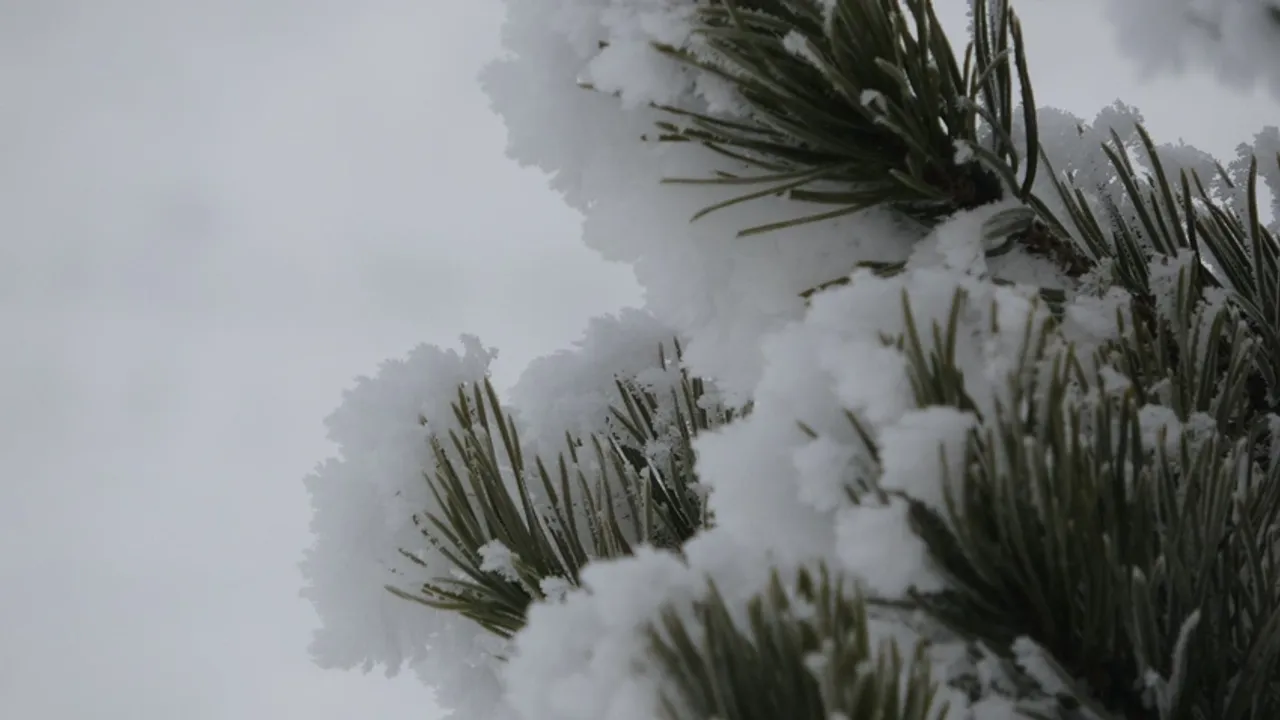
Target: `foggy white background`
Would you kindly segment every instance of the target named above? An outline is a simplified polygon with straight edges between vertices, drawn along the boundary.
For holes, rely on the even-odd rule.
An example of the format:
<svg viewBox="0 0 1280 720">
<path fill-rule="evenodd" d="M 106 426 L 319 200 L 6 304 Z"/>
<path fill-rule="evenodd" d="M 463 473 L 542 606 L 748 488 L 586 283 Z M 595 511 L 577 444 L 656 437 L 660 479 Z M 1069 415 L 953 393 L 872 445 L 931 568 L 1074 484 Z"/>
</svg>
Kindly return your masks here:
<svg viewBox="0 0 1280 720">
<path fill-rule="evenodd" d="M 451 345 L 462 331 L 502 348 L 497 380 L 505 387 L 530 358 L 569 344 L 589 316 L 639 301 L 629 269 L 603 264 L 577 242 L 577 219 L 530 173 L 503 159 L 503 131 L 473 79 L 477 70 L 498 52 L 496 0 L 0 0 L 0 717 L 25 720 L 433 718 L 429 694 L 408 675 L 395 680 L 313 668 L 305 648 L 315 615 L 297 596 L 310 511 L 300 478 L 331 451 L 321 424 L 353 377 L 423 341 Z M 1208 77 L 1140 81 L 1113 50 L 1109 29 L 1086 0 L 1025 0 L 1017 5 L 1025 18 L 1038 100 L 1085 116 L 1119 97 L 1142 108 L 1158 141 L 1185 139 L 1226 159 L 1234 146 L 1264 124 L 1280 122 L 1277 104 L 1221 89 Z M 936 0 L 942 14 L 962 24 L 961 0 Z"/>
</svg>

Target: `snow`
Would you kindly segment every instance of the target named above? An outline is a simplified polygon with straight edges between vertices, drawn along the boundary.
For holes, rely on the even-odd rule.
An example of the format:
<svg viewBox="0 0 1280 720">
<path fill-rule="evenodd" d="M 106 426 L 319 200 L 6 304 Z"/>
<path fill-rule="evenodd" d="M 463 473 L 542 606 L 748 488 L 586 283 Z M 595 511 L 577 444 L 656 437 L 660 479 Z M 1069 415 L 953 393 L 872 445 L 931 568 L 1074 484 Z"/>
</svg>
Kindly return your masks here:
<svg viewBox="0 0 1280 720">
<path fill-rule="evenodd" d="M 841 567 L 857 578 L 877 597 L 903 599 L 911 589 L 927 592 L 944 589 L 947 585 L 928 568 L 927 552 L 923 542 L 910 528 L 907 521 L 907 502 L 898 498 L 893 498 L 883 506 L 863 505 L 846 508 L 837 515 L 836 550 Z"/>
<path fill-rule="evenodd" d="M 1017 200 L 1007 200 L 988 204 L 973 211 L 961 212 L 943 221 L 922 241 L 917 243 L 909 261 L 909 267 L 924 267 L 932 265 L 939 265 L 955 271 L 975 275 L 984 275 L 988 269 L 985 253 L 1003 243 L 1005 239 L 1004 234 L 991 238 L 986 237 L 988 228 L 999 229 L 999 214 L 1022 206 Z"/>
<path fill-rule="evenodd" d="M 856 465 L 859 455 L 850 447 L 826 437 L 818 437 L 794 450 L 792 456 L 798 484 L 799 499 L 804 503 L 820 511 L 831 511 L 841 506 L 845 497 L 844 488 L 858 486 L 858 469 Z"/>
<path fill-rule="evenodd" d="M 1173 709 L 1173 700 L 1181 688 L 1190 659 L 1188 655 L 1188 645 L 1194 632 L 1198 627 L 1201 619 L 1200 610 L 1198 609 L 1187 616 L 1180 627 L 1170 664 L 1173 669 L 1170 677 L 1164 678 L 1152 669 L 1148 669 L 1146 680 L 1150 691 L 1154 698 L 1154 704 L 1161 716 L 1166 717 L 1170 715 Z"/>
<path fill-rule="evenodd" d="M 492 540 L 479 548 L 482 561 L 480 567 L 482 571 L 495 573 L 508 580 L 516 583 L 519 579 L 519 575 L 516 569 L 516 563 L 519 558 L 517 554 L 497 540 Z"/>
<path fill-rule="evenodd" d="M 819 561 L 846 569 L 877 595 L 899 598 L 910 589 L 939 589 L 943 582 L 929 566 L 921 541 L 909 530 L 903 500 L 853 502 L 849 492 L 878 481 L 868 451 L 843 413 L 848 409 L 859 414 L 882 444 L 883 473 L 878 484 L 940 507 L 943 456 L 955 476 L 973 417 L 947 408 L 914 409 L 902 353 L 882 343 L 881 334 L 903 331 L 902 291 L 909 290 L 915 318 L 924 327 L 947 316 L 958 288 L 975 294 L 970 311 L 961 314 L 963 333 L 985 333 L 1005 353 L 1037 311 L 1021 291 L 981 284 L 969 274 L 949 269 L 921 268 L 887 279 L 859 270 L 847 285 L 818 294 L 804 317 L 761 338 L 764 365 L 752 414 L 696 441 L 701 479 L 711 490 L 708 500 L 717 526 L 687 544 L 687 566 L 658 552 L 589 566 L 590 588 L 570 593 L 551 609 L 537 608 L 515 642 L 516 654 L 507 671 L 509 704 L 528 720 L 558 717 L 632 718 L 636 707 L 647 712 L 652 679 L 630 671 L 645 659 L 638 637 L 660 608 L 690 601 L 702 576 L 712 577 L 728 599 L 740 602 L 764 587 L 769 566 L 785 572 Z M 567 653 L 565 633 L 590 635 L 593 645 L 557 674 L 547 655 Z M 962 343 L 960 361 L 977 372 L 986 362 L 976 343 Z M 596 686 L 593 700 L 574 696 L 572 708 L 544 698 L 546 687 L 561 687 L 552 697 L 568 696 Z M 989 407 L 1001 383 L 978 383 L 979 402 Z M 971 242 L 980 242 L 981 221 L 967 224 Z"/>
<path fill-rule="evenodd" d="M 1124 328 L 1132 328 L 1132 323 L 1128 310 L 1129 294 L 1120 288 L 1111 288 L 1101 295 L 1081 295 L 1075 298 L 1065 311 L 1066 321 L 1065 334 L 1072 340 L 1078 341 L 1092 340 L 1095 344 L 1119 337 Z"/>
<path fill-rule="evenodd" d="M 885 99 L 882 93 L 873 89 L 865 89 L 860 93 L 859 100 L 862 105 L 868 108 L 883 111 L 885 107 Z"/>
<path fill-rule="evenodd" d="M 927 504 L 939 513 L 945 513 L 945 488 L 938 480 L 945 477 L 954 481 L 963 475 L 969 433 L 977 427 L 977 418 L 972 414 L 948 407 L 936 406 L 908 412 L 894 424 L 885 428 L 879 437 L 883 474 L 880 483 L 884 489 L 900 491 Z"/>
<path fill-rule="evenodd" d="M 533 360 L 510 390 L 511 403 L 520 421 L 522 440 L 542 453 L 557 453 L 563 450 L 565 432 L 580 438 L 609 428 L 610 407 L 619 402 L 618 379 L 633 379 L 645 375 L 659 396 L 665 398 L 676 378 L 656 376 L 645 371 L 657 369 L 662 356 L 675 360 L 677 331 L 657 321 L 651 314 L 630 307 L 615 314 L 593 318 L 573 347 Z"/>
<path fill-rule="evenodd" d="M 339 456 L 319 466 L 305 481 L 313 503 L 312 531 L 317 539 L 301 565 L 309 584 L 303 593 L 316 607 L 323 623 L 313 639 L 312 653 L 323 666 L 344 668 L 384 666 L 391 674 L 408 665 L 438 685 L 441 704 L 457 711 L 489 715 L 497 697 L 497 678 L 487 661 L 496 654 L 485 631 L 460 616 L 427 611 L 384 590 L 389 583 L 409 590 L 424 579 L 422 568 L 398 554 L 400 549 L 425 548 L 414 516 L 435 511 L 423 472 L 434 465 L 428 440 L 431 434 L 459 428 L 451 408 L 460 384 L 483 379 L 497 353 L 472 336 L 461 338 L 462 351 L 421 345 L 403 359 L 384 362 L 375 377 L 361 377 L 326 423 Z M 424 560 L 431 569 L 449 568 L 445 558 L 427 545 Z M 471 690 L 488 686 L 488 693 Z"/>
<path fill-rule="evenodd" d="M 1046 692 L 1054 694 L 1071 694 L 1071 690 L 1060 668 L 1053 659 L 1049 652 L 1029 638 L 1021 637 L 1016 640 L 1013 647 L 1019 667 L 1034 679 Z"/>
<path fill-rule="evenodd" d="M 797 31 L 790 31 L 783 39 L 783 45 L 786 50 L 807 62 L 817 69 L 822 70 L 825 66 L 806 37 Z"/>
<path fill-rule="evenodd" d="M 595 27 L 592 41 L 562 35 L 563 13 L 589 12 L 584 5 L 555 3 L 562 21 L 549 27 L 540 2 L 511 5 L 504 40 L 515 56 L 489 68 L 484 81 L 499 113 L 511 119 L 508 151 L 513 157 L 552 173 L 552 185 L 585 214 L 583 241 L 607 259 L 631 263 L 645 292 L 646 310 L 688 340 L 686 357 L 693 372 L 716 378 L 730 404 L 746 400 L 761 370 L 759 337 L 799 317 L 805 306 L 799 293 L 843 275 L 858 260 L 900 261 L 908 250 L 891 218 L 875 213 L 818 227 L 802 226 L 787 234 L 735 237 L 738 230 L 803 214 L 809 210 L 783 198 L 769 198 L 728 208 L 690 224 L 690 218 L 704 207 L 725 199 L 733 189 L 662 184 L 662 178 L 704 178 L 723 168 L 721 156 L 681 144 L 640 143 L 640 137 L 653 134 L 660 112 L 639 108 L 628 110 L 607 94 L 582 89 L 568 79 L 579 78 L 592 60 L 581 55 L 585 46 L 629 38 L 629 29 L 583 20 L 569 24 L 574 28 Z M 708 84 L 670 77 L 669 95 L 705 103 L 698 95 Z M 636 78 L 635 91 L 651 92 L 652 75 L 643 69 Z M 717 92 L 710 100 L 726 106 L 732 103 Z"/>
<path fill-rule="evenodd" d="M 1163 448 L 1164 453 L 1171 457 L 1176 457 L 1179 445 L 1179 439 L 1181 435 L 1182 424 L 1177 415 L 1171 408 L 1160 405 L 1146 405 L 1139 410 L 1139 418 L 1143 434 L 1143 445 L 1147 448 Z"/>
<path fill-rule="evenodd" d="M 587 720 L 612 717 L 618 720 L 650 720 L 657 715 L 656 679 L 651 673 L 636 672 L 630 661 L 643 655 L 645 625 L 681 590 L 689 598 L 700 587 L 700 579 L 672 555 L 642 548 L 631 558 L 589 567 L 583 576 L 583 590 L 571 593 L 561 603 L 545 603 L 533 607 L 508 669 L 510 695 L 518 699 L 519 716 Z"/>
<path fill-rule="evenodd" d="M 1154 255 L 1149 264 L 1149 281 L 1151 293 L 1155 299 L 1158 316 L 1167 321 L 1171 321 L 1176 317 L 1179 286 L 1193 269 L 1197 260 L 1195 252 L 1190 249 L 1183 249 L 1174 256 Z"/>
<path fill-rule="evenodd" d="M 586 68 L 583 80 L 599 91 L 619 94 L 623 108 L 630 110 L 650 104 L 670 105 L 679 100 L 685 78 L 684 68 L 677 60 L 658 53 L 646 39 L 614 41 L 600 52 Z"/>
</svg>

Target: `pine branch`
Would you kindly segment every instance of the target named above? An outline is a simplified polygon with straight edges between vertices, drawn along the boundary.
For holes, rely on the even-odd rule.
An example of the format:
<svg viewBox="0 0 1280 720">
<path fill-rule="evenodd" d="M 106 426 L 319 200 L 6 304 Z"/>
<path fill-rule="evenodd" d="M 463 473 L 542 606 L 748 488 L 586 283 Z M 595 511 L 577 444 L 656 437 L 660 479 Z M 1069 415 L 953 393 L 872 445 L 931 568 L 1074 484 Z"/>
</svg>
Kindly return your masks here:
<svg viewBox="0 0 1280 720">
<path fill-rule="evenodd" d="M 699 529 L 713 523 L 701 498 L 701 489 L 697 484 L 692 443 L 698 434 L 730 422 L 746 412 L 720 407 L 705 407 L 706 387 L 702 378 L 691 377 L 680 365 L 683 351 L 678 339 L 674 342 L 675 358 L 669 358 L 664 348 L 660 348 L 658 368 L 664 371 L 679 368 L 680 379 L 678 387 L 672 387 L 667 398 L 660 398 L 652 391 L 633 381 L 616 380 L 620 402 L 610 410 L 613 419 L 622 429 L 617 451 L 627 458 L 636 472 L 647 479 L 656 512 L 664 516 L 663 527 L 673 536 L 659 538 L 659 545 L 679 547 Z M 661 414 L 666 414 L 665 422 L 658 421 Z"/>
<path fill-rule="evenodd" d="M 1048 207 L 1032 194 L 1040 153 L 1034 101 L 1019 22 L 1005 0 L 977 0 L 972 36 L 961 63 L 957 58 L 928 0 L 839 0 L 825 12 L 815 0 L 726 0 L 701 7 L 693 48 L 658 47 L 698 72 L 710 73 L 732 85 L 749 109 L 747 117 L 730 119 L 682 108 L 662 107 L 675 118 L 659 125 L 661 141 L 697 142 L 735 162 L 742 169 L 708 178 L 670 179 L 666 182 L 763 187 L 702 209 L 694 218 L 766 196 L 784 194 L 797 201 L 836 206 L 804 217 L 745 229 L 741 235 L 781 230 L 798 224 L 832 219 L 873 207 L 887 207 L 928 226 L 953 213 L 1015 195 L 1042 217 L 1041 221 L 1021 221 L 1016 229 L 988 234 L 1002 245 L 988 256 L 1000 255 L 1015 244 L 1054 263 L 1069 278 L 1078 278 L 1091 270 L 1095 261 L 1064 233 L 1051 232 Z M 1025 140 L 1021 147 L 1013 138 L 1020 122 Z"/>
<path fill-rule="evenodd" d="M 1196 304 L 1211 290 L 1220 290 L 1248 325 L 1248 334 L 1238 339 L 1254 346 L 1244 368 L 1248 400 L 1246 414 L 1255 415 L 1280 410 L 1280 297 L 1280 240 L 1257 220 L 1260 214 L 1256 158 L 1249 166 L 1243 219 L 1222 199 L 1215 198 L 1197 175 L 1180 172 L 1176 183 L 1166 174 L 1154 142 L 1140 124 L 1136 129 L 1151 169 L 1146 173 L 1132 163 L 1115 133 L 1111 145 L 1103 147 L 1122 186 L 1134 222 L 1130 223 L 1113 204 L 1106 205 L 1108 218 L 1105 222 L 1096 215 L 1085 192 L 1055 177 L 1054 183 L 1071 225 L 1051 219 L 1058 232 L 1068 234 L 1111 267 L 1115 282 L 1136 296 L 1137 314 L 1151 336 L 1182 332 L 1184 328 L 1162 326 L 1155 314 L 1156 295 L 1151 286 L 1149 266 L 1153 258 L 1175 258 L 1185 252 L 1194 256 L 1179 302 Z M 1175 354 L 1159 361 L 1175 367 L 1179 362 Z M 1222 374 L 1242 368 L 1216 368 Z"/>
<path fill-rule="evenodd" d="M 880 718 L 884 720 L 927 720 L 945 713 L 923 644 L 906 653 L 893 640 L 873 643 L 867 609 L 859 593 L 850 591 L 845 580 L 820 567 L 816 574 L 802 570 L 794 584 L 784 584 L 776 573 L 766 591 L 747 604 L 745 628 L 740 626 L 730 607 L 713 584 L 690 618 L 671 607 L 651 631 L 650 638 L 655 663 L 669 681 L 663 701 L 663 720 L 830 720 L 834 718 Z"/>
<path fill-rule="evenodd" d="M 1022 636 L 1045 648 L 1072 678 L 1083 679 L 1091 697 L 1119 716 L 1133 720 L 1183 718 L 1264 718 L 1280 711 L 1280 563 L 1274 536 L 1280 517 L 1280 468 L 1259 469 L 1253 461 L 1263 429 L 1256 425 L 1237 442 L 1211 429 L 1161 430 L 1153 444 L 1140 419 L 1139 391 L 1102 394 L 1104 356 L 1083 363 L 1070 347 L 1054 349 L 1052 324 L 1029 329 L 1022 366 L 1010 375 L 1008 401 L 997 404 L 994 416 L 984 418 L 965 393 L 963 375 L 953 360 L 954 320 L 966 298 L 958 296 L 950 328 L 934 328 L 932 348 L 912 320 L 899 344 L 908 357 L 919 404 L 952 406 L 979 414 L 982 428 L 970 435 L 963 478 L 942 478 L 947 489 L 945 514 L 909 498 L 913 526 L 953 584 L 951 592 L 915 595 L 915 601 L 958 633 L 1010 651 Z M 1027 384 L 1035 368 L 1049 366 L 1053 372 L 1040 384 Z"/>
<path fill-rule="evenodd" d="M 828 17 L 814 0 L 760 0 L 750 3 L 727 0 L 699 7 L 695 48 L 660 47 L 661 52 L 731 83 L 750 110 L 749 118 L 731 120 L 681 108 L 663 107 L 677 119 L 660 125 L 663 140 L 700 142 L 759 172 L 749 175 L 723 173 L 719 178 L 668 180 L 726 185 L 760 184 L 767 187 L 705 209 L 700 215 L 759 197 L 785 192 L 797 200 L 836 207 L 804 219 L 743 230 L 748 235 L 888 204 L 922 220 L 934 220 L 960 209 L 976 207 L 1029 188 L 1035 173 L 1035 153 L 1020 152 L 1011 143 L 1014 61 L 1020 85 L 1030 91 L 1016 18 L 1005 13 L 996 27 L 982 26 L 965 63 L 958 62 L 930 2 L 889 0 L 844 0 L 835 4 Z M 1002 141 L 993 149 L 980 145 L 979 122 L 992 123 Z M 1016 178 L 1021 157 L 1029 158 L 1022 181 Z"/>
<path fill-rule="evenodd" d="M 622 434 L 610 437 L 566 438 L 568 451 L 549 464 L 536 457 L 526 461 L 514 421 L 503 410 L 491 383 L 460 387 L 453 411 L 462 431 L 431 439 L 436 467 L 425 475 L 437 509 L 414 517 L 427 544 L 446 561 L 457 577 L 443 576 L 414 553 L 403 549 L 400 554 L 435 575 L 414 592 L 387 586 L 395 596 L 439 610 L 461 613 L 499 636 L 510 637 L 524 625 L 528 604 L 546 598 L 546 580 L 577 587 L 582 567 L 592 560 L 629 555 L 638 542 L 677 549 L 693 534 L 710 523 L 698 489 L 692 446 L 694 436 L 735 418 L 736 412 L 705 404 L 706 384 L 679 367 L 680 345 L 672 361 L 660 349 L 659 368 L 679 371 L 680 381 L 665 401 L 637 382 L 618 380 L 619 404 L 610 411 Z M 663 459 L 652 455 L 656 443 L 667 443 Z"/>
</svg>

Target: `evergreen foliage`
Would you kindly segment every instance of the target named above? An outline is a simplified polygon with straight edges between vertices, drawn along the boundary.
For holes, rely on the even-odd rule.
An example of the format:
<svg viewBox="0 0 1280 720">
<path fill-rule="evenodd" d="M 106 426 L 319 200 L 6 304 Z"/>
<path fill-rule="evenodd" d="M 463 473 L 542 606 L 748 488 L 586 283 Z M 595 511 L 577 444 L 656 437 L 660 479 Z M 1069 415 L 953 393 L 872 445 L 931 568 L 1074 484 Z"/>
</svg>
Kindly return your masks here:
<svg viewBox="0 0 1280 720">
<path fill-rule="evenodd" d="M 751 108 L 752 124 L 731 123 L 707 114 L 671 108 L 664 109 L 692 120 L 691 127 L 663 123 L 664 141 L 693 140 L 766 173 L 747 177 L 726 174 L 709 180 L 688 179 L 668 181 L 768 185 L 705 210 L 701 213 L 784 191 L 797 200 L 838 206 L 806 219 L 827 219 L 886 204 L 925 221 L 1000 199 L 1006 193 L 1001 180 L 1025 193 L 1035 175 L 1035 152 L 1019 152 L 1011 138 L 1013 119 L 1008 53 L 1015 49 L 1020 79 L 1026 79 L 1020 36 L 1011 14 L 1002 18 L 1004 32 L 993 34 L 984 20 L 971 55 L 959 64 L 930 4 L 927 0 L 866 2 L 835 4 L 828 17 L 819 3 L 760 0 L 752 2 L 717 2 L 701 8 L 697 36 L 704 41 L 696 51 L 662 47 L 662 51 L 731 82 Z M 993 151 L 979 143 L 979 115 L 999 131 L 1001 140 Z M 980 163 L 957 162 L 959 149 L 972 150 Z M 1015 178 L 1021 156 L 1027 158 L 1024 181 Z M 746 233 L 780 229 L 784 224 L 750 228 Z M 1009 48 L 1010 34 L 1018 44 Z"/>
<path fill-rule="evenodd" d="M 1139 127 L 1140 147 L 1127 147 L 1118 134 L 1102 149 L 1116 178 L 1112 188 L 1083 187 L 1054 170 L 1039 144 L 1031 79 L 1017 17 L 1004 0 L 976 1 L 969 45 L 957 56 L 928 0 L 722 0 L 700 4 L 694 48 L 658 47 L 662 53 L 730 82 L 749 106 L 749 122 L 730 121 L 693 108 L 666 107 L 659 140 L 701 144 L 724 156 L 735 172 L 669 181 L 750 189 L 698 214 L 780 193 L 824 208 L 801 219 L 809 223 L 885 206 L 927 229 L 957 211 L 1015 198 L 1023 206 L 989 227 L 990 257 L 1016 247 L 1050 260 L 1078 288 L 1127 293 L 1117 316 L 1121 339 L 1082 354 L 1064 332 L 1060 289 L 1044 288 L 1050 311 L 1027 323 L 1022 350 L 993 409 L 975 402 L 955 357 L 958 318 L 975 302 L 959 292 L 949 323 L 917 324 L 904 296 L 905 333 L 883 341 L 907 356 L 917 405 L 953 407 L 976 415 L 958 477 L 948 477 L 943 511 L 870 483 L 848 491 L 858 503 L 908 502 L 912 526 L 951 583 L 945 591 L 915 592 L 907 609 L 857 590 L 852 579 L 823 568 L 773 583 L 742 615 L 712 587 L 692 612 L 674 606 L 651 631 L 654 662 L 671 678 L 663 707 L 668 720 L 881 719 L 924 720 L 945 712 L 937 688 L 961 683 L 931 670 L 928 637 L 905 651 L 896 641 L 872 642 L 868 612 L 913 611 L 938 632 L 986 649 L 1023 676 L 1027 717 L 1145 720 L 1269 720 L 1280 716 L 1280 482 L 1273 437 L 1280 400 L 1280 242 L 1260 221 L 1256 158 L 1240 195 L 1216 193 L 1194 172 L 1167 173 L 1154 141 Z M 465 431 L 434 440 L 436 464 L 427 479 L 443 513 L 420 518 L 424 534 L 466 577 L 432 579 L 415 592 L 391 589 L 402 597 L 463 614 L 504 638 L 521 630 L 529 605 L 578 582 L 587 562 L 629 554 L 642 542 L 676 549 L 710 522 L 699 496 L 692 439 L 736 416 L 704 407 L 705 382 L 684 373 L 670 398 L 620 378 L 611 435 L 567 440 L 567 451 L 552 462 L 526 457 L 515 427 L 489 385 L 461 389 L 454 410 Z M 1028 666 L 1027 647 L 1052 659 L 1053 679 Z M 877 441 L 852 411 L 847 418 L 875 457 Z M 792 221 L 743 229 L 751 235 L 791 227 Z M 674 438 L 670 453 L 656 458 L 651 447 Z M 495 566 L 493 548 L 509 551 L 510 564 Z M 1216 182 L 1234 187 L 1225 169 Z"/>
<path fill-rule="evenodd" d="M 894 641 L 873 642 L 868 628 L 868 607 L 858 593 L 820 567 L 817 574 L 801 571 L 792 591 L 775 575 L 768 591 L 747 606 L 747 630 L 740 629 L 726 603 L 713 586 L 695 611 L 704 634 L 695 639 L 681 616 L 670 610 L 652 634 L 655 654 L 675 678 L 674 689 L 663 701 L 667 720 L 700 720 L 707 717 L 728 720 L 767 720 L 784 717 L 800 720 L 827 720 L 833 717 L 927 720 L 946 707 L 937 697 L 937 685 L 923 645 L 917 645 L 905 658 Z"/>
<path fill-rule="evenodd" d="M 515 420 L 505 412 L 491 383 L 460 387 L 453 411 L 462 431 L 431 439 L 436 467 L 424 476 L 442 514 L 427 513 L 414 519 L 427 543 L 439 551 L 464 577 L 431 577 L 416 593 L 388 585 L 394 595 L 436 609 L 461 613 L 499 636 L 510 637 L 524 625 L 528 604 L 580 584 L 580 569 L 591 560 L 628 555 L 637 542 L 676 549 L 709 521 L 698 493 L 691 443 L 697 434 L 731 420 L 736 413 L 707 405 L 705 383 L 679 369 L 679 382 L 666 399 L 632 379 L 617 379 L 618 403 L 610 410 L 619 431 L 606 437 L 566 438 L 566 451 L 549 464 L 539 457 L 526 459 Z M 675 443 L 661 460 L 648 453 L 653 443 L 670 439 Z M 659 350 L 659 367 L 674 369 L 680 358 L 678 341 L 674 361 Z M 404 548 L 400 554 L 429 572 L 433 571 L 416 553 Z"/>
</svg>

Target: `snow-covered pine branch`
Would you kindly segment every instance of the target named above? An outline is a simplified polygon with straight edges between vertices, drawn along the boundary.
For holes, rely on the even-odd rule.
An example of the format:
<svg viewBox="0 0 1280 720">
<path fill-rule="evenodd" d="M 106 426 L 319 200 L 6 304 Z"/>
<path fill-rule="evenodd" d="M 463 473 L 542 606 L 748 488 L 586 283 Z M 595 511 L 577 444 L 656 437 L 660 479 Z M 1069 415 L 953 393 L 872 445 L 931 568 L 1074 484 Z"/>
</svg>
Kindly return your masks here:
<svg viewBox="0 0 1280 720">
<path fill-rule="evenodd" d="M 1151 139 L 1136 109 L 1117 103 L 1089 122 L 1035 104 L 1019 26 L 1006 1 L 977 2 L 967 50 L 940 25 L 928 0 L 511 0 L 503 36 L 510 55 L 488 69 L 484 85 L 508 125 L 512 158 L 544 169 L 568 203 L 585 214 L 584 240 L 607 258 L 631 263 L 646 291 L 646 308 L 593 323 L 578 347 L 534 363 L 504 405 L 483 383 L 491 352 L 467 339 L 464 354 L 425 348 L 360 383 L 329 423 L 342 455 L 311 476 L 317 540 L 303 567 L 323 625 L 312 651 L 327 666 L 412 666 L 461 717 L 478 720 L 667 720 L 1060 718 L 1260 720 L 1280 716 L 1280 464 L 1280 243 L 1261 217 L 1259 185 L 1277 181 L 1270 130 L 1224 167 L 1202 151 Z"/>
</svg>

